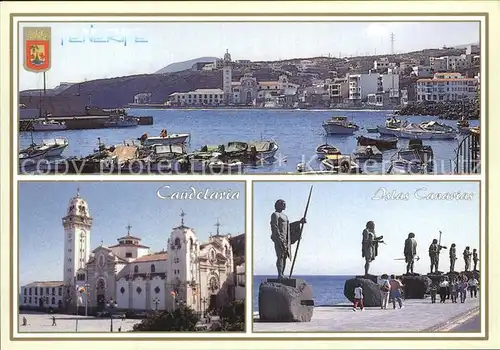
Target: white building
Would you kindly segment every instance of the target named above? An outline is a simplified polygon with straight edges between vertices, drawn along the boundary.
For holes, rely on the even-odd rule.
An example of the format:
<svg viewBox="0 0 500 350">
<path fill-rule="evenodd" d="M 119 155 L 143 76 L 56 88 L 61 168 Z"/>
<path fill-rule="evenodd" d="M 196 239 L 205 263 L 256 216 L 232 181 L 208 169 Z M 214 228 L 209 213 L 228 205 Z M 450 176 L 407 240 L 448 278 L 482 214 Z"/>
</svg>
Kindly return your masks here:
<svg viewBox="0 0 500 350">
<path fill-rule="evenodd" d="M 375 73 L 371 73 L 367 74 L 360 74 L 348 75 L 349 89 L 349 97 L 348 97 L 351 102 L 361 102 L 361 100 L 366 99 L 369 94 L 375 93 L 379 91 L 379 79 L 380 75 Z"/>
<path fill-rule="evenodd" d="M 418 65 L 420 66 L 416 66 L 412 67 L 412 73 L 417 77 L 426 78 L 431 77 L 433 72 L 431 66 L 426 66 Z"/>
<path fill-rule="evenodd" d="M 387 57 L 383 57 L 373 62 L 373 68 L 379 72 L 387 70 L 390 66 L 390 63 L 388 58 Z"/>
<path fill-rule="evenodd" d="M 434 72 L 459 71 L 466 69 L 471 67 L 473 55 L 463 54 L 459 56 L 447 56 L 437 57 L 430 57 L 430 65 Z"/>
<path fill-rule="evenodd" d="M 198 106 L 209 105 L 216 106 L 224 103 L 224 91 L 220 89 L 197 89 L 193 91 L 180 93 L 181 92 L 176 92 L 169 95 L 169 100 L 171 104 L 175 104 L 181 106 Z"/>
<path fill-rule="evenodd" d="M 399 84 L 400 78 L 399 74 L 383 74 L 382 76 L 381 74 L 382 80 L 382 92 L 389 92 L 389 97 L 392 98 L 398 98 L 399 96 Z"/>
<path fill-rule="evenodd" d="M 478 82 L 478 78 L 468 78 L 464 77 L 459 73 L 436 73 L 432 79 L 421 79 L 417 80 L 417 101 L 452 101 L 466 99 L 471 99 L 475 98 L 477 94 Z"/>
<path fill-rule="evenodd" d="M 86 307 L 96 310 L 104 310 L 111 301 L 116 302 L 116 309 L 142 311 L 157 309 L 172 309 L 176 302 L 182 301 L 197 311 L 202 312 L 208 308 L 219 307 L 234 299 L 237 293 L 240 298 L 244 298 L 244 292 L 237 290 L 237 272 L 242 270 L 234 265 L 230 236 L 219 233 L 220 224 L 217 222 L 217 234 L 210 237 L 208 242 L 203 243 L 199 241 L 195 230 L 184 224 L 184 213 L 181 214 L 181 224 L 173 229 L 167 240 L 167 249 L 152 253 L 149 246 L 144 245 L 139 237 L 132 235 L 130 224 L 126 235 L 117 239 L 118 243 L 110 246 L 100 245 L 90 252 L 90 233 L 93 221 L 87 204 L 78 193 L 71 199 L 63 222 L 65 243 L 63 275 L 65 281 L 35 282 L 22 287 L 20 306 L 64 308 L 73 310 L 78 306 Z"/>
</svg>

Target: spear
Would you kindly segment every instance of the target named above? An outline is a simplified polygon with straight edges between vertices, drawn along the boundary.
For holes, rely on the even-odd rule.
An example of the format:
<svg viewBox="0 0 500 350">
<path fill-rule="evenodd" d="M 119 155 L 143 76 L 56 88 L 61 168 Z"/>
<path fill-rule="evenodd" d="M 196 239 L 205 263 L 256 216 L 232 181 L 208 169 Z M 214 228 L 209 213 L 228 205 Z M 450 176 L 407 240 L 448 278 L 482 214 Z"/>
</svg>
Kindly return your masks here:
<svg viewBox="0 0 500 350">
<path fill-rule="evenodd" d="M 291 278 L 297 255 L 298 250 L 300 245 L 301 237 L 302 239 L 302 234 L 304 226 L 304 223 L 301 223 L 300 230 L 299 238 L 297 243 L 297 247 L 295 251 L 290 272 L 289 278 Z M 304 214 L 303 218 L 305 219 L 306 218 L 308 209 L 310 202 L 313 187 L 311 184 L 311 186 Z"/>
</svg>

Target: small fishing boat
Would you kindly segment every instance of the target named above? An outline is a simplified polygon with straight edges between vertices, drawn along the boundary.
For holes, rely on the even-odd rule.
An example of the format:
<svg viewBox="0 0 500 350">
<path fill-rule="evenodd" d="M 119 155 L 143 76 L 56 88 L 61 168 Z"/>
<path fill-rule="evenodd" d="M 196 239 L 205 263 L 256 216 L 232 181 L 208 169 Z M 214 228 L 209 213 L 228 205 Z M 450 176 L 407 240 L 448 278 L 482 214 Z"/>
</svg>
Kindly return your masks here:
<svg viewBox="0 0 500 350">
<path fill-rule="evenodd" d="M 378 126 L 377 129 L 378 133 L 382 134 L 380 135 L 385 135 L 394 136 L 394 131 L 396 131 L 400 129 L 402 125 L 402 124 L 401 120 L 393 116 L 392 116 L 388 118 L 387 118 L 384 126 Z"/>
<path fill-rule="evenodd" d="M 359 173 L 360 169 L 356 162 L 353 162 L 350 156 L 346 155 L 336 154 L 338 155 L 327 155 L 324 160 L 323 159 L 321 163 L 325 170 L 337 173 Z"/>
<path fill-rule="evenodd" d="M 353 152 L 352 157 L 354 159 L 359 163 L 360 162 L 373 161 L 378 162 L 382 162 L 383 156 L 381 151 L 375 146 L 357 146 L 356 150 Z"/>
<path fill-rule="evenodd" d="M 269 160 L 274 158 L 279 148 L 278 144 L 272 140 L 262 140 L 260 141 L 255 141 L 248 144 L 250 152 L 255 152 L 257 160 Z"/>
<path fill-rule="evenodd" d="M 395 153 L 391 159 L 391 164 L 388 173 L 403 173 L 407 172 L 416 173 L 423 173 L 432 172 L 433 168 L 433 151 L 431 146 L 427 145 L 423 145 L 422 140 L 417 139 L 409 140 L 409 144 L 407 148 L 401 149 L 396 153 Z"/>
<path fill-rule="evenodd" d="M 121 115 L 122 116 L 110 116 L 106 122 L 104 123 L 104 127 L 107 128 L 113 128 L 130 127 L 134 127 L 138 125 L 139 119 L 137 118 L 125 116 Z"/>
<path fill-rule="evenodd" d="M 347 120 L 347 117 L 339 116 L 335 116 L 330 119 L 324 122 L 323 127 L 326 133 L 328 134 L 351 135 L 356 131 L 360 128 L 354 123 Z"/>
<path fill-rule="evenodd" d="M 403 128 L 394 131 L 394 136 L 401 138 L 409 139 L 430 140 L 448 140 L 455 139 L 457 135 L 456 131 L 432 130 L 430 125 L 424 124 L 425 128 L 417 124 L 411 123 Z"/>
<path fill-rule="evenodd" d="M 178 134 L 173 134 L 155 137 L 149 137 L 147 132 L 137 139 L 142 143 L 140 144 L 144 146 L 161 145 L 165 145 L 185 143 L 189 140 L 190 134 L 186 133 Z"/>
<path fill-rule="evenodd" d="M 317 160 L 323 160 L 328 155 L 336 155 L 341 154 L 341 151 L 336 147 L 332 145 L 326 143 L 321 145 L 319 145 L 316 149 Z"/>
<path fill-rule="evenodd" d="M 47 151 L 48 150 L 41 150 L 34 148 L 29 148 L 19 152 L 19 167 L 22 168 L 32 166 L 34 166 L 36 162 L 46 157 Z"/>
<path fill-rule="evenodd" d="M 33 121 L 32 126 L 33 131 L 55 131 L 66 130 L 67 128 L 66 124 L 63 122 L 57 122 L 59 121 L 45 119 L 44 121 Z"/>
<path fill-rule="evenodd" d="M 378 127 L 374 127 L 376 128 L 366 128 L 368 134 L 369 133 L 378 133 Z"/>
<path fill-rule="evenodd" d="M 394 137 L 388 138 L 371 138 L 364 136 L 360 136 L 358 137 L 357 138 L 357 144 L 361 146 L 375 146 L 380 150 L 382 151 L 392 149 L 396 149 L 397 145 L 398 139 Z"/>
</svg>

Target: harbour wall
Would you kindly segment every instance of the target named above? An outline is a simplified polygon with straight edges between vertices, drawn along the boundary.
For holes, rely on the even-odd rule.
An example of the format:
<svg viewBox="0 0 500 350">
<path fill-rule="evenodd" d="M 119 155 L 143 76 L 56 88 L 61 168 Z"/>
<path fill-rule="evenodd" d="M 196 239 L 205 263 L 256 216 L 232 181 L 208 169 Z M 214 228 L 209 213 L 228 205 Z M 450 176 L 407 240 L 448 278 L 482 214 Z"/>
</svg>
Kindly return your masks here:
<svg viewBox="0 0 500 350">
<path fill-rule="evenodd" d="M 58 121 L 65 122 L 68 130 L 73 130 L 96 129 L 105 128 L 104 123 L 108 120 L 109 116 L 91 116 L 86 115 L 86 116 L 57 117 L 50 117 L 50 119 Z M 33 120 L 19 120 L 19 131 L 30 131 L 30 126 Z M 139 121 L 138 125 L 153 125 L 153 116 L 143 116 L 139 117 Z"/>
</svg>

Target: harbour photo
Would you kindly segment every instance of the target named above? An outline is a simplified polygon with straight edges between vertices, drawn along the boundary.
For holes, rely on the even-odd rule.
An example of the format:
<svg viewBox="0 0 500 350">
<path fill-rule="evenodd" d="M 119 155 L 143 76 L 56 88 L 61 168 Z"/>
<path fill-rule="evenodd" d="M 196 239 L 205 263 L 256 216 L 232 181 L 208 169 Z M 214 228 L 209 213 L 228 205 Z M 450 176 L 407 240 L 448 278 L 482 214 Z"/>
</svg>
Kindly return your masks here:
<svg viewBox="0 0 500 350">
<path fill-rule="evenodd" d="M 253 283 L 252 287 L 253 333 L 357 333 L 361 335 L 377 333 L 457 333 L 466 332 L 479 334 L 484 328 L 483 306 L 486 293 L 481 282 L 484 277 L 481 225 L 480 214 L 480 182 L 449 182 L 375 181 L 353 182 L 322 181 L 312 182 L 254 181 L 253 186 Z"/>
<path fill-rule="evenodd" d="M 329 22 L 279 22 L 175 23 L 171 22 L 19 23 L 19 174 L 380 174 L 479 174 L 481 170 L 481 50 L 479 21 L 407 22 L 342 22 L 333 20 Z M 287 32 L 288 39 L 269 38 L 268 32 Z M 243 41 L 238 33 L 243 31 L 253 33 Z M 200 44 L 190 45 L 188 40 L 178 41 L 184 35 Z"/>
<path fill-rule="evenodd" d="M 14 282 L 15 306 L 18 322 L 14 328 L 21 337 L 25 333 L 40 335 L 57 333 L 186 332 L 245 332 L 245 182 L 174 182 L 19 182 L 19 226 L 18 251 L 14 254 L 18 262 L 18 283 Z"/>
</svg>

